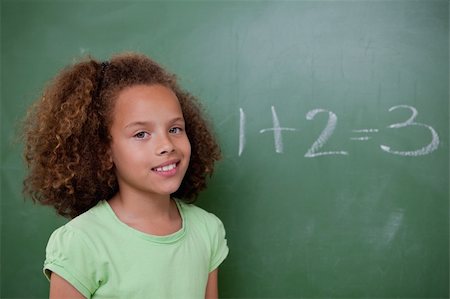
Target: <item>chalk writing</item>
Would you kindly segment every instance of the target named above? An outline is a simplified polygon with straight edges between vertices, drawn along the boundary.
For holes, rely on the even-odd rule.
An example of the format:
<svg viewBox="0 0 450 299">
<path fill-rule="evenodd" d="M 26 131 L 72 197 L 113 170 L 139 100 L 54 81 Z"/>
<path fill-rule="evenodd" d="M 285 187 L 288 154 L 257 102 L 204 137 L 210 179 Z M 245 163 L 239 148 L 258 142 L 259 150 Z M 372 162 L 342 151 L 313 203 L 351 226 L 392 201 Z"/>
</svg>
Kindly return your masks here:
<svg viewBox="0 0 450 299">
<path fill-rule="evenodd" d="M 439 137 L 435 130 L 430 126 L 420 123 L 414 121 L 418 114 L 417 110 L 414 107 L 406 105 L 400 105 L 389 108 L 389 112 L 390 112 L 396 109 L 401 108 L 410 109 L 412 112 L 412 116 L 406 121 L 402 123 L 391 124 L 388 128 L 401 128 L 409 126 L 421 126 L 425 127 L 429 129 L 432 135 L 432 139 L 431 143 L 424 147 L 420 149 L 413 151 L 399 151 L 391 150 L 390 146 L 382 145 L 380 146 L 383 151 L 393 154 L 404 156 L 418 156 L 425 155 L 429 154 L 437 149 L 439 145 Z"/>
<path fill-rule="evenodd" d="M 339 151 L 317 152 L 317 151 L 324 146 L 333 133 L 336 127 L 337 123 L 337 116 L 333 112 L 321 109 L 315 109 L 308 112 L 306 116 L 307 120 L 313 120 L 316 114 L 323 112 L 328 113 L 328 121 L 326 126 L 318 138 L 307 152 L 304 157 L 311 158 L 326 155 L 348 155 L 348 152 L 344 151 Z"/>
<path fill-rule="evenodd" d="M 352 130 L 352 132 L 359 133 L 377 133 L 378 131 L 378 129 L 358 129 L 356 130 Z M 364 136 L 362 137 L 351 137 L 350 139 L 354 141 L 366 141 L 372 138 L 368 136 Z"/>
<path fill-rule="evenodd" d="M 242 108 L 239 109 L 240 115 L 240 120 L 239 139 L 239 147 L 238 154 L 240 157 L 242 153 L 245 146 L 246 139 L 245 138 L 245 114 Z"/>
<path fill-rule="evenodd" d="M 269 131 L 273 131 L 274 136 L 274 140 L 275 150 L 278 153 L 283 153 L 283 144 L 281 131 L 294 131 L 298 130 L 294 128 L 290 128 L 280 127 L 280 123 L 274 106 L 272 106 L 271 109 L 272 113 L 273 127 L 260 130 L 260 133 L 264 133 Z"/>
<path fill-rule="evenodd" d="M 418 114 L 417 109 L 411 106 L 405 105 L 392 106 L 388 111 L 391 112 L 397 109 L 407 109 L 411 111 L 411 117 L 404 122 L 392 124 L 387 127 L 389 129 L 399 129 L 412 126 L 418 126 L 426 128 L 430 131 L 432 139 L 430 143 L 423 147 L 412 151 L 399 151 L 392 149 L 387 145 L 380 145 L 380 149 L 385 152 L 391 154 L 396 155 L 413 157 L 427 155 L 436 150 L 439 146 L 440 141 L 437 133 L 434 128 L 428 125 L 421 123 L 415 121 Z M 309 158 L 315 158 L 321 156 L 339 155 L 346 156 L 350 153 L 344 150 L 334 151 L 324 151 L 322 149 L 332 136 L 337 126 L 338 118 L 334 112 L 323 109 L 313 109 L 306 114 L 306 119 L 312 121 L 318 113 L 328 113 L 328 120 L 326 125 L 318 137 L 305 154 L 304 157 Z M 272 119 L 273 127 L 261 129 L 259 133 L 273 132 L 275 152 L 281 155 L 284 151 L 282 131 L 300 131 L 296 128 L 281 127 L 280 122 L 275 107 L 271 105 Z M 246 117 L 243 108 L 239 108 L 239 143 L 238 154 L 240 157 L 243 153 L 246 145 Z M 367 141 L 371 139 L 370 134 L 379 133 L 379 130 L 374 128 L 366 128 L 364 129 L 355 129 L 351 132 L 358 134 L 364 133 L 365 136 L 353 137 L 349 138 L 353 141 Z"/>
</svg>

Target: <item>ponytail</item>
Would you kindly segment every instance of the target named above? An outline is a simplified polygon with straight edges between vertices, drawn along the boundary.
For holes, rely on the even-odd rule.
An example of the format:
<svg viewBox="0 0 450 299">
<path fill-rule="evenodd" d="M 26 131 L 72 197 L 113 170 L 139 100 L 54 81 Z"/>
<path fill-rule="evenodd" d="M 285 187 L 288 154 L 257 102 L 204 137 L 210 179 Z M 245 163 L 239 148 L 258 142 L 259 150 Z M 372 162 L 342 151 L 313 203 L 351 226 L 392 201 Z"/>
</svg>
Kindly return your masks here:
<svg viewBox="0 0 450 299">
<path fill-rule="evenodd" d="M 41 98 L 31 109 L 25 121 L 25 158 L 29 171 L 24 183 L 24 192 L 35 202 L 53 205 L 60 215 L 73 217 L 80 212 L 74 213 L 74 207 L 78 210 L 87 210 L 97 202 L 91 200 L 99 188 L 86 180 L 106 167 L 101 163 L 102 159 L 95 160 L 90 158 L 84 161 L 84 157 L 91 157 L 94 150 L 91 145 L 105 144 L 99 138 L 107 139 L 107 130 L 102 127 L 103 120 L 99 110 L 103 105 L 97 101 L 99 86 L 99 75 L 103 75 L 102 65 L 93 60 L 88 60 L 74 65 L 65 69 L 48 85 Z M 76 189 L 81 184 L 90 186 L 91 192 L 79 194 Z M 104 154 L 106 149 L 99 151 Z"/>
</svg>

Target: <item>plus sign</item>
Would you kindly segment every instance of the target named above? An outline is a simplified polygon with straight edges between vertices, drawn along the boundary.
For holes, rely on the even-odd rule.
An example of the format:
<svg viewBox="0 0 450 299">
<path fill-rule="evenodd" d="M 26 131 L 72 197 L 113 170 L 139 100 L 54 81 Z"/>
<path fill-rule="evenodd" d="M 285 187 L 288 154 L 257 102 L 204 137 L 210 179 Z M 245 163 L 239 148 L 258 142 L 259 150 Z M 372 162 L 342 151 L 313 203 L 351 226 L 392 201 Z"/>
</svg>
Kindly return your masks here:
<svg viewBox="0 0 450 299">
<path fill-rule="evenodd" d="M 273 125 L 273 127 L 260 130 L 260 133 L 264 133 L 269 131 L 273 131 L 274 137 L 274 141 L 275 149 L 276 153 L 283 153 L 283 144 L 281 131 L 297 131 L 297 129 L 293 128 L 280 127 L 280 123 L 274 106 L 271 106 Z"/>
</svg>

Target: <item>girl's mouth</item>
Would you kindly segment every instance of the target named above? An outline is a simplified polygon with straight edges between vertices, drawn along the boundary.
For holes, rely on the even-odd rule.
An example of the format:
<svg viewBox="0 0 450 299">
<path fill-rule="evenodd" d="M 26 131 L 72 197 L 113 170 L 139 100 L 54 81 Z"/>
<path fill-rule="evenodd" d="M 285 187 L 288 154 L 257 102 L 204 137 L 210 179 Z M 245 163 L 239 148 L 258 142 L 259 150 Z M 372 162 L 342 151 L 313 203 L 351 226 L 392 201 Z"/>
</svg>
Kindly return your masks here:
<svg viewBox="0 0 450 299">
<path fill-rule="evenodd" d="M 170 162 L 162 164 L 163 165 L 157 166 L 151 169 L 153 172 L 159 175 L 166 176 L 172 176 L 176 174 L 178 170 L 178 166 L 180 163 L 180 161 L 170 161 Z"/>
<path fill-rule="evenodd" d="M 168 165 L 167 165 L 154 168 L 152 168 L 153 171 L 160 172 L 167 172 L 172 170 L 176 168 L 177 164 L 178 163 L 173 163 Z"/>
</svg>

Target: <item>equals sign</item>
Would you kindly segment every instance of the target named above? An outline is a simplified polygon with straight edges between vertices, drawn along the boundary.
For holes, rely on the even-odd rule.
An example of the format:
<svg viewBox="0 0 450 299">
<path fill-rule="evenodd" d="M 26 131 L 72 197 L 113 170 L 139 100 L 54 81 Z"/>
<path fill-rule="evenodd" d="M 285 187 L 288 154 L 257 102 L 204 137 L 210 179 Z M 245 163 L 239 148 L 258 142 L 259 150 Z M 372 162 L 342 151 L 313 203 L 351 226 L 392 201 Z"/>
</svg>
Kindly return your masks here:
<svg viewBox="0 0 450 299">
<path fill-rule="evenodd" d="M 377 133 L 378 131 L 378 129 L 359 129 L 357 130 L 352 130 L 352 132 L 357 133 Z M 366 141 L 370 139 L 372 137 L 366 136 L 362 136 L 364 137 L 354 137 L 350 138 L 351 140 L 358 141 Z"/>
</svg>

